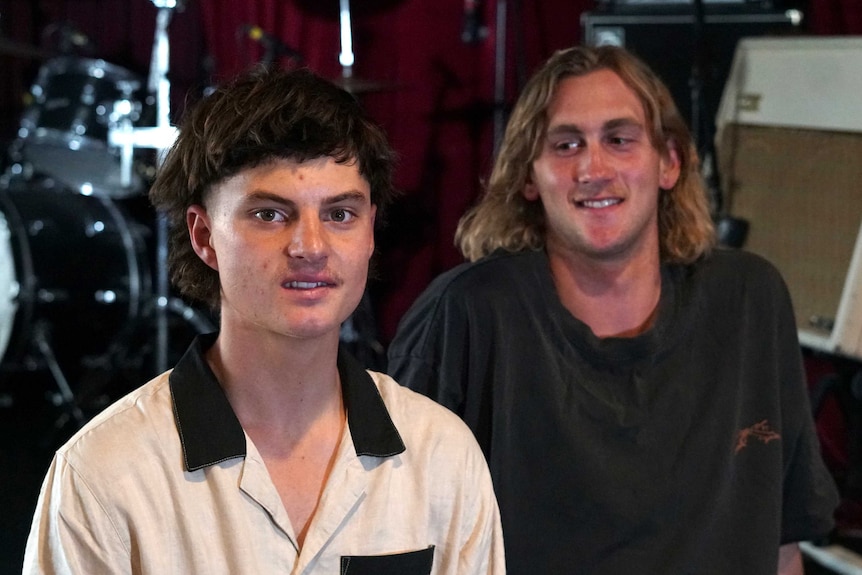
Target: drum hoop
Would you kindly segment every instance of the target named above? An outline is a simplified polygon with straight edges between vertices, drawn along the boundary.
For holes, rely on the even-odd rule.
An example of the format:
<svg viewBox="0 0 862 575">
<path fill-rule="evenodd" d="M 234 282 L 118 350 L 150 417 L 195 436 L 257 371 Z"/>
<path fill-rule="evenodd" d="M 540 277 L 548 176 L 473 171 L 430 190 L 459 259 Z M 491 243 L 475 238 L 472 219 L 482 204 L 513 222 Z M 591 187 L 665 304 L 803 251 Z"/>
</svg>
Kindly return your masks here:
<svg viewBox="0 0 862 575">
<path fill-rule="evenodd" d="M 10 233 L 10 244 L 18 285 L 17 304 L 11 328 L 10 337 L 17 332 L 23 330 L 25 337 L 19 337 L 15 342 L 10 339 L 0 355 L 0 359 L 5 361 L 11 357 L 17 359 L 22 355 L 30 339 L 30 335 L 34 322 L 36 281 L 35 268 L 33 264 L 33 258 L 21 215 L 4 186 L 0 191 L 0 208 L 4 213 Z"/>
<path fill-rule="evenodd" d="M 0 270 L 5 279 L 7 276 L 10 281 L 8 285 L 0 285 L 0 291 L 5 291 L 0 296 L 0 311 L 9 315 L 10 321 L 4 323 L 0 321 L 0 361 L 4 357 L 6 349 L 13 333 L 18 306 L 18 281 L 11 241 L 11 230 L 4 214 L 0 211 L 0 240 L 2 244 L 0 248 Z"/>
<path fill-rule="evenodd" d="M 60 145 L 67 148 L 74 153 L 83 152 L 97 152 L 101 154 L 109 154 L 118 155 L 100 139 L 86 136 L 73 135 L 65 131 L 54 128 L 46 128 L 36 127 L 24 138 L 19 138 L 23 143 L 22 149 L 25 149 L 31 146 L 54 145 L 55 146 Z M 74 142 L 76 146 L 70 145 Z"/>
<path fill-rule="evenodd" d="M 128 269 L 129 285 L 129 308 L 126 317 L 137 319 L 141 313 L 144 298 L 143 289 L 146 278 L 142 277 L 142 264 L 139 260 L 141 246 L 135 241 L 141 239 L 133 236 L 129 218 L 120 209 L 118 204 L 111 198 L 107 196 L 95 194 L 91 197 L 97 198 L 113 219 L 117 225 L 122 244 L 127 257 L 126 261 Z"/>
<path fill-rule="evenodd" d="M 83 58 L 72 56 L 58 56 L 44 62 L 39 74 L 39 83 L 52 76 L 60 75 L 64 72 L 81 72 L 90 77 L 101 79 L 133 82 L 137 84 L 136 89 L 140 87 L 141 78 L 132 71 L 101 59 Z M 105 73 L 101 77 L 91 73 L 95 69 L 101 70 Z"/>
</svg>

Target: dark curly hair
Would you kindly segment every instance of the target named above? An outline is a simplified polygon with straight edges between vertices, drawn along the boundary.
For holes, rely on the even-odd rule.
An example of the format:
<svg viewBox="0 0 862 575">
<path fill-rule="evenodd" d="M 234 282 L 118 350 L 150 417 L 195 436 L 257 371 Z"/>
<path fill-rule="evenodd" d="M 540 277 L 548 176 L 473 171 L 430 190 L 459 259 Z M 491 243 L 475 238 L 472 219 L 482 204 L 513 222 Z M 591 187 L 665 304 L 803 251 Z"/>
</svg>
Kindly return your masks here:
<svg viewBox="0 0 862 575">
<path fill-rule="evenodd" d="M 178 137 L 167 153 L 148 195 L 155 209 L 165 214 L 169 227 L 168 266 L 171 280 L 183 296 L 218 309 L 220 304 L 219 274 L 199 259 L 192 247 L 185 219 L 188 206 L 201 203 L 214 185 L 244 170 L 258 166 L 274 159 L 289 159 L 297 162 L 328 156 L 340 163 L 357 162 L 360 173 L 370 184 L 371 203 L 377 206 L 377 225 L 382 221 L 385 208 L 395 195 L 392 179 L 395 157 L 382 129 L 372 121 L 352 95 L 307 69 L 285 70 L 269 67 L 256 67 L 241 74 L 198 102 L 188 110 L 181 124 Z"/>
</svg>

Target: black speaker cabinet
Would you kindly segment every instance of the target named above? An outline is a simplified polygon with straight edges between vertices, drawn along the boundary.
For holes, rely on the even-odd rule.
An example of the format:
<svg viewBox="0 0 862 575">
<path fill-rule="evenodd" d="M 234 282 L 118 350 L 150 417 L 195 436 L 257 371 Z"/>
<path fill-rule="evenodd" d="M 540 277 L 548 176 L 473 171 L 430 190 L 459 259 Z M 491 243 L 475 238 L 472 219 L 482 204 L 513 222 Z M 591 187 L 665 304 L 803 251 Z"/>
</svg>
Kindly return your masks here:
<svg viewBox="0 0 862 575">
<path fill-rule="evenodd" d="M 693 124 L 693 110 L 701 114 L 698 124 L 709 128 L 705 136 L 711 137 L 718 105 L 734 54 L 737 42 L 743 37 L 792 34 L 799 31 L 803 14 L 797 10 L 769 10 L 746 4 L 705 5 L 702 26 L 698 26 L 692 5 L 651 5 L 644 3 L 636 6 L 617 6 L 612 9 L 602 9 L 583 13 L 581 17 L 583 42 L 588 45 L 619 45 L 639 56 L 661 77 L 670 90 L 683 116 L 698 137 L 698 129 Z M 702 88 L 698 107 L 693 106 L 692 88 L 695 65 L 704 62 L 697 70 Z"/>
</svg>

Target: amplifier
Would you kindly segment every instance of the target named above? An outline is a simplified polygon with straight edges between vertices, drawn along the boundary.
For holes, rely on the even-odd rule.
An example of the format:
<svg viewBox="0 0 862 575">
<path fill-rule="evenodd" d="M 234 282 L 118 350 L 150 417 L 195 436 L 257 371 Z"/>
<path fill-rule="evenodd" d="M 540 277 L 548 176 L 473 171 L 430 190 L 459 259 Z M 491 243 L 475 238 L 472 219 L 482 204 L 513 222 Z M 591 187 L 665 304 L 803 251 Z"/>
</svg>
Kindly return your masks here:
<svg viewBox="0 0 862 575">
<path fill-rule="evenodd" d="M 790 39 L 753 38 L 740 41 L 718 112 L 716 144 L 719 170 L 729 212 L 749 223 L 745 249 L 761 254 L 777 266 L 788 285 L 793 300 L 800 342 L 804 347 L 858 360 L 862 357 L 862 161 L 862 37 L 811 37 Z"/>
</svg>

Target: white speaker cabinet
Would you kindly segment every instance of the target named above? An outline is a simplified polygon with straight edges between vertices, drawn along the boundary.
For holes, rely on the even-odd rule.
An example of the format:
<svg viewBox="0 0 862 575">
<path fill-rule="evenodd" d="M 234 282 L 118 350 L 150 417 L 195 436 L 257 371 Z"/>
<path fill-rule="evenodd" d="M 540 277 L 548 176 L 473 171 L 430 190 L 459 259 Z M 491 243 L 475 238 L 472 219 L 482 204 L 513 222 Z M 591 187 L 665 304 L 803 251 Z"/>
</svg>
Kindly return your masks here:
<svg viewBox="0 0 862 575">
<path fill-rule="evenodd" d="M 716 150 L 726 207 L 731 215 L 748 221 L 749 231 L 744 248 L 764 256 L 778 267 L 788 284 L 794 304 L 800 342 L 805 347 L 855 359 L 862 359 L 862 37 L 796 37 L 792 38 L 749 38 L 739 41 L 716 117 Z"/>
</svg>

